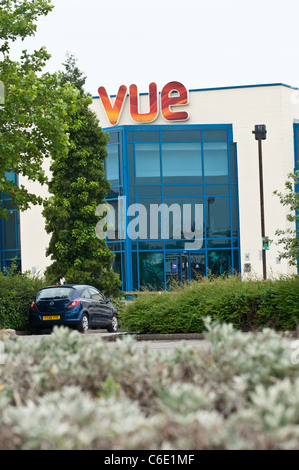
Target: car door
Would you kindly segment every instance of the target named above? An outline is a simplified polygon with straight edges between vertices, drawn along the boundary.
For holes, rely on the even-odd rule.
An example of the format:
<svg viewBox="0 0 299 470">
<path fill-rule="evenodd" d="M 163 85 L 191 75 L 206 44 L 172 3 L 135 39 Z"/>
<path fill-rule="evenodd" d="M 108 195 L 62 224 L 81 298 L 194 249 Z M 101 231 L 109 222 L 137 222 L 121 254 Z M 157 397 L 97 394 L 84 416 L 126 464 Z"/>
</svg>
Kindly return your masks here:
<svg viewBox="0 0 299 470">
<path fill-rule="evenodd" d="M 94 321 L 100 326 L 104 326 L 108 324 L 111 317 L 111 309 L 106 300 L 105 296 L 99 291 L 95 288 L 90 287 L 89 290 L 91 299 L 94 301 L 94 305 L 95 311 L 93 317 Z"/>
<path fill-rule="evenodd" d="M 96 325 L 97 321 L 97 315 L 99 307 L 99 303 L 96 299 L 92 297 L 92 293 L 90 291 L 88 287 L 86 287 L 83 291 L 80 297 L 80 299 L 83 305 L 85 311 L 87 311 L 89 315 L 89 320 L 91 325 Z"/>
<path fill-rule="evenodd" d="M 90 321 L 92 321 L 92 317 L 95 312 L 95 305 L 90 296 L 89 288 L 85 287 L 80 296 L 80 299 L 82 303 L 84 311 L 86 311 L 88 312 Z"/>
</svg>

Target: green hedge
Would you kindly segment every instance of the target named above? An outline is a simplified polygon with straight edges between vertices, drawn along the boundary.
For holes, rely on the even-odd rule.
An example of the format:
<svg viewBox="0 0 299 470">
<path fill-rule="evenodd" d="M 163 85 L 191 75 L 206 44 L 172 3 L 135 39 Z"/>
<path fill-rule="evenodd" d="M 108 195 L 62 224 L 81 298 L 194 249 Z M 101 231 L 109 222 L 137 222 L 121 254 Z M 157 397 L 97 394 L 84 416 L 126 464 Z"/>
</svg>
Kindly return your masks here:
<svg viewBox="0 0 299 470">
<path fill-rule="evenodd" d="M 10 269 L 0 273 L 0 329 L 14 329 L 18 331 L 27 330 L 28 328 L 28 319 L 29 305 L 34 299 L 39 289 L 44 285 L 44 281 L 39 276 L 32 276 L 28 273 L 23 273 L 18 272 L 16 267 L 13 263 Z"/>
<path fill-rule="evenodd" d="M 121 327 L 129 332 L 146 333 L 172 333 L 201 332 L 204 328 L 204 320 L 208 315 L 213 319 L 232 324 L 236 328 L 248 331 L 269 327 L 281 330 L 294 330 L 299 323 L 299 276 L 282 277 L 276 280 L 259 281 L 255 280 L 241 281 L 238 276 L 225 278 L 205 278 L 200 281 L 194 281 L 182 288 L 178 286 L 173 286 L 171 291 L 164 291 L 160 293 L 147 292 L 138 297 L 119 310 Z M 11 269 L 0 274 L 0 329 L 12 328 L 18 331 L 28 329 L 28 308 L 30 303 L 35 297 L 39 289 L 45 285 L 45 281 L 37 276 L 33 276 L 28 273 L 22 274 L 17 272 L 16 268 L 13 264 Z"/>
<path fill-rule="evenodd" d="M 120 316 L 122 328 L 131 332 L 142 333 L 172 333 L 201 332 L 204 327 L 204 318 L 209 316 L 213 319 L 233 324 L 235 328 L 245 331 L 255 330 L 265 327 L 269 327 L 281 330 L 294 330 L 299 322 L 299 276 L 282 277 L 276 280 L 259 281 L 255 280 L 241 281 L 237 275 L 225 278 L 215 278 L 192 282 L 184 287 L 174 286 L 172 290 L 154 294 L 149 292 L 144 293 L 126 305 L 121 312 Z"/>
</svg>

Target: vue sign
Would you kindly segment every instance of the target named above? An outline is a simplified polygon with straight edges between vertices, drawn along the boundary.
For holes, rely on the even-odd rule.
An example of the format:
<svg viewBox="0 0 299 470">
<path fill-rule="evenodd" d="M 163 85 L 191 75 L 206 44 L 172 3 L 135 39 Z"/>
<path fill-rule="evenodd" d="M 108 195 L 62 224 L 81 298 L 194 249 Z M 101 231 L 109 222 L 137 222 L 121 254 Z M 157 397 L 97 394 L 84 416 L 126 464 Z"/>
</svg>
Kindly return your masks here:
<svg viewBox="0 0 299 470">
<path fill-rule="evenodd" d="M 172 81 L 165 85 L 162 90 L 160 99 L 161 103 L 161 111 L 162 115 L 166 120 L 171 122 L 178 121 L 186 121 L 189 117 L 189 112 L 174 110 L 173 108 L 189 104 L 189 98 L 187 89 L 180 82 Z M 130 104 L 130 113 L 133 120 L 137 123 L 148 123 L 152 122 L 158 117 L 159 109 L 157 86 L 154 82 L 149 84 L 149 113 L 140 113 L 139 96 L 137 86 L 133 84 L 129 86 Z M 116 125 L 119 121 L 127 96 L 127 86 L 121 85 L 119 89 L 113 106 L 104 86 L 99 87 L 98 91 L 108 118 L 112 125 Z"/>
</svg>

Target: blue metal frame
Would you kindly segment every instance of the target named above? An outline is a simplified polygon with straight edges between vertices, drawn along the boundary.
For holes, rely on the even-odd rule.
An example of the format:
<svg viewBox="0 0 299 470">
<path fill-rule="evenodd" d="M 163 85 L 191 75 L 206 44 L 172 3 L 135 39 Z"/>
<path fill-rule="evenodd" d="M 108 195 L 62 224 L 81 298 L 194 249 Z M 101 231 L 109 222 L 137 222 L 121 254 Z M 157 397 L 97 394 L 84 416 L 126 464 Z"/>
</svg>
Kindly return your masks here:
<svg viewBox="0 0 299 470">
<path fill-rule="evenodd" d="M 299 169 L 299 157 L 297 147 L 297 143 L 299 143 L 299 137 L 297 140 L 297 131 L 299 131 L 299 123 L 294 123 L 293 125 L 294 137 L 293 135 L 294 141 L 294 171 L 298 171 Z"/>
<path fill-rule="evenodd" d="M 299 134 L 299 123 L 294 123 L 293 125 L 293 129 L 294 149 L 294 172 L 298 171 L 299 169 L 299 157 L 298 153 L 299 137 L 297 140 L 297 130 Z M 299 276 L 299 258 L 297 261 L 297 273 Z M 298 234 L 299 227 L 299 223 L 297 220 L 296 223 L 296 228 Z M 295 185 L 295 191 L 298 192 L 299 190 L 299 185 Z"/>
<path fill-rule="evenodd" d="M 203 253 L 205 255 L 206 269 L 206 275 L 208 275 L 208 253 L 214 251 L 230 251 L 231 268 L 240 272 L 240 242 L 239 219 L 238 184 L 237 156 L 236 145 L 233 141 L 233 133 L 232 124 L 208 124 L 204 125 L 192 124 L 185 124 L 169 125 L 122 125 L 102 129 L 110 134 L 120 131 L 121 140 L 123 183 L 123 195 L 126 196 L 127 210 L 131 199 L 138 200 L 136 188 L 143 186 L 152 187 L 159 186 L 161 189 L 161 202 L 167 200 L 163 193 L 162 168 L 163 162 L 161 156 L 161 148 L 162 142 L 161 135 L 161 131 L 169 131 L 180 130 L 184 131 L 197 130 L 203 131 L 210 130 L 216 131 L 223 130 L 227 131 L 227 141 L 229 161 L 234 158 L 236 177 L 233 183 L 231 179 L 231 166 L 228 168 L 229 180 L 226 184 L 229 188 L 228 195 L 220 195 L 216 197 L 229 197 L 230 222 L 231 230 L 233 225 L 232 207 L 233 197 L 236 201 L 236 211 L 237 237 L 233 237 L 232 231 L 230 237 L 222 240 L 230 240 L 230 247 L 226 248 L 208 248 L 206 242 L 203 248 L 195 253 Z M 134 166 L 135 164 L 135 136 L 133 142 L 129 141 L 128 136 L 130 131 L 159 131 L 160 161 L 160 165 L 161 179 L 160 184 L 146 185 L 136 185 L 136 171 L 134 171 L 134 185 L 130 185 L 129 176 L 129 143 L 133 143 L 134 153 Z M 125 272 L 126 283 L 123 287 L 124 291 L 133 291 L 132 258 L 132 252 L 137 253 L 137 260 L 140 252 L 159 252 L 163 253 L 164 272 L 164 284 L 166 288 L 166 280 L 165 257 L 166 253 L 172 254 L 177 254 L 181 260 L 183 255 L 187 254 L 189 261 L 189 279 L 191 272 L 190 255 L 196 251 L 187 252 L 184 248 L 172 249 L 168 249 L 164 240 L 161 249 L 145 250 L 140 249 L 138 240 L 136 244 L 136 248 L 132 249 L 132 244 L 130 238 L 126 236 L 124 240 Z M 204 214 L 206 214 L 206 186 L 204 180 L 202 181 L 203 194 L 198 197 L 203 198 Z M 138 279 L 138 288 L 140 288 L 140 284 L 139 261 L 136 266 Z M 204 155 L 203 148 L 204 142 L 210 142 L 207 140 L 203 141 L 203 132 L 201 134 L 201 143 L 202 155 Z M 237 266 L 234 265 L 235 261 L 234 253 L 238 252 L 238 257 Z M 130 196 L 130 188 L 134 186 L 134 196 Z M 205 226 L 204 241 L 211 240 L 206 238 L 206 223 Z M 204 176 L 204 160 L 203 163 L 203 174 Z M 142 198 L 144 199 L 152 197 L 148 196 Z M 224 140 L 218 140 L 218 142 L 224 142 Z M 148 240 L 153 243 L 156 240 Z M 234 150 L 234 155 L 231 154 L 232 150 Z M 141 143 L 150 141 L 144 140 Z M 221 241 L 218 237 L 216 241 Z M 212 142 L 217 142 L 217 140 L 213 140 Z"/>
<path fill-rule="evenodd" d="M 13 213 L 9 216 L 14 218 L 15 229 L 14 246 L 13 248 L 6 248 L 5 237 L 5 231 L 7 230 L 5 218 L 0 218 L 0 271 L 3 271 L 4 268 L 9 268 L 13 260 L 16 261 L 21 267 L 21 251 L 19 229 L 19 218 L 16 209 L 9 210 Z M 11 201 L 11 197 L 4 198 L 4 194 L 1 192 L 1 208 L 3 211 L 5 202 Z M 14 173 L 12 175 L 14 183 L 18 184 L 18 176 Z"/>
</svg>

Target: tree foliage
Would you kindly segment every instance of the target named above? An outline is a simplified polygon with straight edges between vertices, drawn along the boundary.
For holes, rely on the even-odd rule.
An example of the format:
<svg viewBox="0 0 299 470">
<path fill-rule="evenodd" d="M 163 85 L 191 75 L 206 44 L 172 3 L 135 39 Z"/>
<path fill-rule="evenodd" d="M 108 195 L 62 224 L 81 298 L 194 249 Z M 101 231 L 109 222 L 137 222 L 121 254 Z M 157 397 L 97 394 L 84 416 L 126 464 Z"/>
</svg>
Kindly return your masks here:
<svg viewBox="0 0 299 470">
<path fill-rule="evenodd" d="M 289 175 L 289 179 L 286 181 L 285 186 L 286 192 L 282 193 L 277 191 L 274 192 L 279 198 L 282 205 L 288 206 L 290 211 L 287 215 L 287 221 L 291 223 L 293 227 L 290 227 L 285 230 L 277 230 L 276 234 L 279 238 L 278 244 L 282 246 L 282 250 L 279 255 L 282 258 L 288 259 L 290 265 L 298 266 L 299 252 L 299 231 L 298 227 L 299 219 L 299 194 L 298 190 L 299 178 L 299 171 L 297 171 Z"/>
<path fill-rule="evenodd" d="M 76 108 L 76 95 L 72 87 L 61 84 L 58 73 L 53 74 L 42 72 L 50 56 L 43 47 L 30 54 L 24 49 L 18 62 L 11 59 L 11 48 L 12 42 L 34 35 L 36 31 L 36 23 L 39 17 L 48 14 L 53 8 L 49 0 L 0 0 L 0 80 L 4 87 L 4 101 L 0 107 L 0 198 L 2 193 L 11 193 L 14 206 L 19 210 L 25 210 L 32 204 L 40 204 L 43 200 L 37 195 L 29 192 L 25 185 L 15 183 L 10 176 L 11 171 L 31 181 L 37 181 L 41 184 L 48 182 L 42 163 L 46 157 L 54 158 L 58 155 L 66 154 L 68 149 L 67 116 Z M 0 203 L 0 217 L 8 215 L 6 210 L 2 211 Z"/>
<path fill-rule="evenodd" d="M 53 160 L 51 167 L 52 179 L 49 184 L 49 190 L 52 196 L 45 201 L 43 214 L 46 220 L 46 231 L 52 235 L 47 252 L 54 262 L 46 269 L 46 276 L 54 282 L 58 282 L 62 277 L 67 282 L 74 282 L 92 284 L 99 288 L 107 295 L 117 295 L 120 285 L 119 277 L 111 268 L 114 257 L 113 253 L 109 250 L 105 240 L 100 240 L 96 237 L 95 228 L 99 219 L 95 214 L 97 206 L 103 202 L 109 188 L 109 183 L 105 178 L 104 160 L 107 156 L 106 145 L 109 139 L 108 134 L 103 132 L 96 116 L 89 107 L 92 101 L 91 97 L 85 93 L 83 88 L 85 80 L 77 66 L 75 60 L 71 55 L 64 64 L 65 70 L 61 78 L 61 84 L 66 83 L 76 87 L 80 95 L 76 111 L 69 119 L 69 138 L 70 144 L 68 153 L 57 154 Z"/>
</svg>

